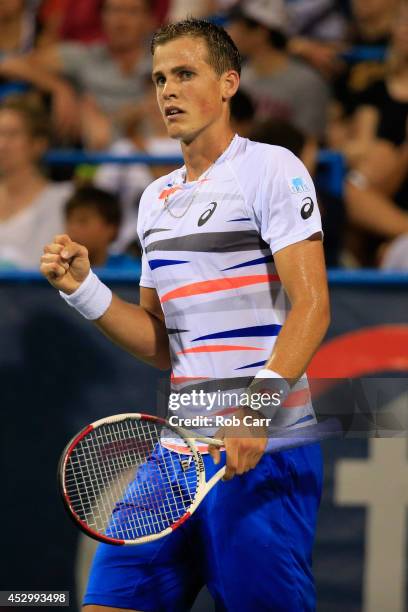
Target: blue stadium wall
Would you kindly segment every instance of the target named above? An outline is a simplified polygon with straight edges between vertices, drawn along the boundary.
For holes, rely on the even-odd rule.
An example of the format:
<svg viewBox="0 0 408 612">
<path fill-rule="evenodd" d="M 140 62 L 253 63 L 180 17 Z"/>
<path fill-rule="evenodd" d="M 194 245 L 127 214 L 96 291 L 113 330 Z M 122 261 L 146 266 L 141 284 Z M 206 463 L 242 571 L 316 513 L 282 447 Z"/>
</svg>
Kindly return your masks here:
<svg viewBox="0 0 408 612">
<path fill-rule="evenodd" d="M 156 390 L 163 386 L 162 374 L 138 362 L 112 344 L 62 302 L 55 291 L 33 274 L 3 273 L 0 277 L 0 379 L 2 419 L 0 428 L 2 553 L 0 557 L 0 589 L 70 590 L 71 609 L 75 611 L 93 548 L 91 541 L 79 534 L 66 516 L 57 492 L 56 468 L 61 450 L 72 435 L 90 421 L 117 412 L 141 411 L 154 413 L 161 398 Z M 406 509 L 408 505 L 408 469 L 406 435 L 396 439 L 351 439 L 324 443 L 325 465 L 325 484 L 315 554 L 315 566 L 320 612 L 404 612 L 408 606 Z M 331 277 L 332 322 L 326 342 L 310 368 L 315 375 L 362 376 L 392 374 L 405 381 L 408 364 L 408 278 L 397 275 L 380 276 L 374 273 L 343 274 L 332 272 Z M 129 301 L 138 302 L 138 285 L 126 272 L 121 278 L 105 277 L 116 292 Z M 208 595 L 203 591 L 194 608 L 195 612 L 213 610 Z M 397 383 L 389 401 L 407 403 L 407 398 Z"/>
</svg>

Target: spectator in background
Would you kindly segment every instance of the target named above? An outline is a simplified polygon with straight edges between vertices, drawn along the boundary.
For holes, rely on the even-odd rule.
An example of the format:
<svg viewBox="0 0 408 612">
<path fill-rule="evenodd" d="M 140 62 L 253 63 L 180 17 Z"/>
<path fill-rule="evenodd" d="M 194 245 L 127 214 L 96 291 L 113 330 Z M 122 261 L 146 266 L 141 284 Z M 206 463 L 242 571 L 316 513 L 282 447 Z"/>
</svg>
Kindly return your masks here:
<svg viewBox="0 0 408 612">
<path fill-rule="evenodd" d="M 72 41 L 83 43 L 91 43 L 103 41 L 104 37 L 101 16 L 102 5 L 104 0 L 82 0 L 73 2 L 72 0 L 44 0 L 39 11 L 39 20 L 42 27 L 46 29 L 48 37 L 54 42 Z M 171 0 L 151 0 L 151 6 L 154 16 L 154 22 L 160 24 L 166 20 Z"/>
<path fill-rule="evenodd" d="M 408 105 L 408 6 L 401 2 L 400 8 L 395 17 L 392 29 L 392 38 L 385 67 L 385 77 L 375 81 L 361 92 L 357 98 L 358 106 L 353 118 L 353 138 L 348 147 L 348 151 L 352 148 L 354 155 L 351 160 L 364 158 L 370 151 L 375 140 L 382 139 L 387 141 L 398 147 L 406 141 L 407 137 Z"/>
<path fill-rule="evenodd" d="M 44 0 L 41 5 L 39 13 L 39 19 L 41 23 L 46 29 L 49 39 L 54 42 L 73 41 L 83 43 L 97 42 L 103 40 L 103 33 L 101 19 L 101 9 L 103 0 L 82 0 L 78 1 L 66 0 Z"/>
<path fill-rule="evenodd" d="M 136 260 L 126 254 L 113 254 L 109 252 L 110 245 L 117 237 L 121 221 L 121 209 L 119 201 L 113 194 L 92 186 L 85 186 L 77 190 L 68 200 L 65 207 L 65 230 L 70 236 L 72 240 L 84 245 L 87 249 L 91 265 L 95 267 L 117 268 L 131 266 L 136 264 Z"/>
<path fill-rule="evenodd" d="M 168 22 L 175 22 L 187 18 L 187 16 L 198 18 L 203 18 L 218 13 L 223 8 L 221 0 L 194 0 L 194 3 L 190 0 L 171 0 L 169 8 L 168 17 Z"/>
<path fill-rule="evenodd" d="M 408 233 L 408 144 L 404 143 L 397 149 L 389 143 L 379 141 L 372 146 L 365 158 L 359 165 L 358 169 L 353 171 L 348 175 L 345 188 L 347 210 L 351 225 L 348 235 L 348 249 L 356 265 L 365 266 L 375 266 L 380 263 L 386 248 L 395 240 L 400 238 Z"/>
<path fill-rule="evenodd" d="M 256 108 L 256 117 L 258 121 L 270 118 L 276 118 L 288 121 L 309 135 L 324 140 L 330 92 L 322 77 L 309 66 L 292 58 L 287 51 L 287 14 L 282 0 L 243 0 L 233 12 L 230 33 L 240 51 L 248 59 L 242 70 L 242 85 L 252 95 Z"/>
<path fill-rule="evenodd" d="M 306 41 L 311 39 L 322 42 L 334 42 L 344 40 L 347 33 L 348 23 L 341 4 L 338 0 L 285 0 L 289 18 L 289 32 L 291 36 L 299 36 L 306 37 Z"/>
<path fill-rule="evenodd" d="M 351 44 L 355 45 L 372 46 L 385 46 L 389 43 L 390 35 L 396 12 L 401 0 L 351 0 Z"/>
<path fill-rule="evenodd" d="M 350 249 L 361 265 L 376 265 L 386 242 L 395 239 L 408 232 L 408 146 L 407 142 L 408 116 L 408 6 L 402 2 L 394 22 L 390 52 L 386 64 L 386 78 L 375 82 L 361 94 L 362 107 L 356 111 L 355 122 L 355 139 L 352 143 L 354 155 L 353 171 L 349 174 L 346 186 L 347 204 L 350 219 L 353 225 L 350 235 Z"/>
<path fill-rule="evenodd" d="M 313 178 L 316 176 L 318 148 L 314 139 L 307 136 L 294 126 L 287 122 L 276 120 L 269 120 L 255 125 L 250 135 L 251 140 L 277 146 L 285 147 L 300 158 Z M 324 248 L 327 267 L 340 267 L 343 245 L 343 234 L 345 226 L 345 211 L 343 202 L 333 194 L 319 188 L 316 182 L 318 202 L 321 214 L 324 233 Z M 309 199 L 305 192 L 305 200 Z"/>
<path fill-rule="evenodd" d="M 325 77 L 330 78 L 338 74 L 342 67 L 338 55 L 344 49 L 348 31 L 348 23 L 343 9 L 339 0 L 285 0 L 289 17 L 289 31 L 290 35 L 289 50 L 295 55 L 301 57 L 322 73 Z"/>
<path fill-rule="evenodd" d="M 328 137 L 328 143 L 331 148 L 343 150 L 347 156 L 354 155 L 348 146 L 348 141 L 353 135 L 350 131 L 350 124 L 349 119 L 360 103 L 359 96 L 374 81 L 384 78 L 386 69 L 381 50 L 385 54 L 386 49 L 390 42 L 392 28 L 400 0 L 351 0 L 351 25 L 348 40 L 349 49 L 362 47 L 366 55 L 358 59 L 352 59 L 344 63 L 343 70 L 333 83 L 334 96 L 337 103 L 333 107 L 332 117 Z"/>
<path fill-rule="evenodd" d="M 51 184 L 41 172 L 39 164 L 43 154 L 48 145 L 48 117 L 43 111 L 26 100 L 22 99 L 6 101 L 0 108 L 0 265 L 24 268 L 38 268 L 38 262 L 43 250 L 44 243 L 56 234 L 61 233 L 63 229 L 63 205 L 71 190 L 70 184 Z"/>
<path fill-rule="evenodd" d="M 168 21 L 168 16 L 169 10 L 172 5 L 172 0 L 153 0 L 153 9 L 155 21 L 156 24 L 161 25 Z"/>
<path fill-rule="evenodd" d="M 47 47 L 22 59 L 17 58 L 0 63 L 0 76 L 23 79 L 52 95 L 54 122 L 60 134 L 74 140 L 79 136 L 87 147 L 94 149 L 105 149 L 121 132 L 124 118 L 129 108 L 142 99 L 145 89 L 145 77 L 150 69 L 151 58 L 147 56 L 146 40 L 153 25 L 150 0 L 104 0 L 102 11 L 102 22 L 107 44 L 83 45 L 76 43 L 63 43 Z"/>
<path fill-rule="evenodd" d="M 36 19 L 35 4 L 21 0 L 2 0 L 0 3 L 0 60 L 10 56 L 29 52 L 34 46 L 37 34 L 37 26 Z"/>
</svg>

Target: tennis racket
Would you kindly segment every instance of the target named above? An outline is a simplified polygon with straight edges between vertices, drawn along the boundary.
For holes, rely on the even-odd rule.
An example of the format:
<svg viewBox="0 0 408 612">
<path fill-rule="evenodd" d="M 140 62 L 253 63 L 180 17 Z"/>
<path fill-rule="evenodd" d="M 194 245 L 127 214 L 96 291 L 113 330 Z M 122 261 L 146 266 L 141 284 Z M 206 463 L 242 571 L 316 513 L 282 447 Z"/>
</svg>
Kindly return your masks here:
<svg viewBox="0 0 408 612">
<path fill-rule="evenodd" d="M 61 457 L 58 472 L 59 485 L 65 507 L 77 526 L 89 536 L 102 542 L 118 545 L 140 544 L 152 541 L 170 534 L 193 514 L 205 496 L 224 475 L 226 466 L 221 467 L 207 482 L 203 459 L 197 447 L 196 442 L 222 447 L 223 441 L 201 436 L 192 436 L 192 432 L 170 425 L 165 419 L 143 414 L 122 414 L 99 420 L 87 426 L 68 443 Z M 275 452 L 342 435 L 343 429 L 337 418 L 290 432 L 285 432 L 269 440 L 266 452 Z M 182 449 L 182 453 L 174 452 L 173 448 Z"/>
</svg>

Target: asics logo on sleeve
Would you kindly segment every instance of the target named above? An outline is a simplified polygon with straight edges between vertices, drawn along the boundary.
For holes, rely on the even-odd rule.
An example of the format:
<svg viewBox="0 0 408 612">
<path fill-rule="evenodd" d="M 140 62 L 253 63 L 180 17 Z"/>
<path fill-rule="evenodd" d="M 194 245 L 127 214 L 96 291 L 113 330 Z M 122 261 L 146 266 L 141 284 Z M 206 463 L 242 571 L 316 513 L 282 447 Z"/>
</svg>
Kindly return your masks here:
<svg viewBox="0 0 408 612">
<path fill-rule="evenodd" d="M 198 221 L 198 226 L 200 227 L 206 223 L 210 218 L 213 214 L 217 206 L 217 202 L 211 202 L 208 209 L 201 215 Z"/>
<path fill-rule="evenodd" d="M 303 205 L 301 209 L 301 215 L 304 220 L 307 220 L 312 215 L 314 208 L 314 204 L 313 200 L 309 197 L 308 197 L 303 200 Z"/>
</svg>

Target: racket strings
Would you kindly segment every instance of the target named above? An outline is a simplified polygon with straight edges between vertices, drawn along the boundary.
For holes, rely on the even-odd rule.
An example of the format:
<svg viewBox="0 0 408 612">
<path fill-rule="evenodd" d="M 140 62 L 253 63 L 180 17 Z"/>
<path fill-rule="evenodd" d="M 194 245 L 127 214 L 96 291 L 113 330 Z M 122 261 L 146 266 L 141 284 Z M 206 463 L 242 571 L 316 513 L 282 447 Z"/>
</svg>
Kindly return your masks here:
<svg viewBox="0 0 408 612">
<path fill-rule="evenodd" d="M 193 502 L 197 493 L 199 474 L 195 460 L 166 449 L 161 445 L 162 426 L 156 422 L 139 419 L 126 418 L 122 421 L 102 424 L 85 435 L 73 448 L 65 466 L 65 491 L 72 510 L 79 520 L 95 533 L 122 540 L 134 540 L 159 533 L 169 528 L 184 515 Z"/>
</svg>

